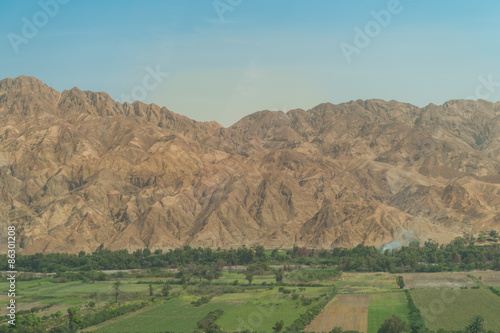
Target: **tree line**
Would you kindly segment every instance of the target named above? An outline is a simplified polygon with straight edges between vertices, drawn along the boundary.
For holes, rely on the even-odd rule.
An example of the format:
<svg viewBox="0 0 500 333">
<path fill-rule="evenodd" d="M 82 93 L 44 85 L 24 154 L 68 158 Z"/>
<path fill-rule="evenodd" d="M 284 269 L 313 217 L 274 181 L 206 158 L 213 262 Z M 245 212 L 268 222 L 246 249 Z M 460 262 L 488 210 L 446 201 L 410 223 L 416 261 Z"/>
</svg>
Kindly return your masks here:
<svg viewBox="0 0 500 333">
<path fill-rule="evenodd" d="M 25 255 L 18 255 L 16 261 L 17 271 L 44 272 L 87 271 L 125 269 L 178 268 L 188 265 L 214 266 L 230 268 L 237 265 L 247 266 L 251 264 L 286 265 L 335 266 L 344 271 L 369 272 L 387 271 L 392 273 L 415 272 L 463 271 L 479 269 L 500 270 L 500 244 L 491 242 L 487 244 L 477 244 L 477 239 L 470 235 L 464 235 L 464 237 L 458 237 L 448 244 L 439 244 L 429 239 L 423 244 L 413 241 L 408 245 L 392 250 L 388 249 L 384 251 L 373 246 L 366 246 L 362 244 L 350 249 L 345 248 L 323 249 L 309 249 L 296 246 L 288 250 L 266 250 L 261 246 L 226 249 L 192 248 L 188 246 L 167 251 L 157 250 L 153 252 L 148 249 L 140 249 L 131 253 L 126 250 L 111 251 L 102 249 L 89 254 L 82 251 L 77 254 L 61 253 Z M 0 258 L 0 270 L 8 270 L 7 256 L 3 254 Z M 206 275 L 216 275 L 217 271 L 207 267 Z"/>
</svg>

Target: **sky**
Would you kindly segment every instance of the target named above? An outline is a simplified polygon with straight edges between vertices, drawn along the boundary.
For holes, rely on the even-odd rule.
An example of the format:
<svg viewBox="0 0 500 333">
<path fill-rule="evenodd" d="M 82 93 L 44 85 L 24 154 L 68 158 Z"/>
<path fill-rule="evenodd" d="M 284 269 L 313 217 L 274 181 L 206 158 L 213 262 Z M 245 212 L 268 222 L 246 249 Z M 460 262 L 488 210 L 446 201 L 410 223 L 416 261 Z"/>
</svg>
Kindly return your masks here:
<svg viewBox="0 0 500 333">
<path fill-rule="evenodd" d="M 323 102 L 340 103 L 352 100 L 377 98 L 411 103 L 422 107 L 430 103 L 441 104 L 448 100 L 467 98 L 500 101 L 500 2 L 496 0 L 473 1 L 389 0 L 353 1 L 341 0 L 147 0 L 141 1 L 119 0 L 16 0 L 0 2 L 0 79 L 25 75 L 34 76 L 59 91 L 77 87 L 83 90 L 104 91 L 120 102 L 139 100 L 164 106 L 170 110 L 199 121 L 217 121 L 225 126 L 229 126 L 248 114 L 262 110 L 309 109 Z"/>
</svg>

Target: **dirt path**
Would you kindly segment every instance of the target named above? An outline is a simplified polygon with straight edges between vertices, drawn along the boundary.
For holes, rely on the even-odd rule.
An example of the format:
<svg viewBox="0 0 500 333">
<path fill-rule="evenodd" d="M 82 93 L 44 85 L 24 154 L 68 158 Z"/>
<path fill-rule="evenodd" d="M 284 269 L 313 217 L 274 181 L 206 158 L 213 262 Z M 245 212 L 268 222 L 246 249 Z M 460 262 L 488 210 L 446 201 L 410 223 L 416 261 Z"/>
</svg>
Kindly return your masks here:
<svg viewBox="0 0 500 333">
<path fill-rule="evenodd" d="M 305 328 L 305 332 L 329 332 L 336 327 L 340 327 L 344 330 L 356 330 L 360 332 L 367 332 L 368 320 L 368 315 L 369 295 L 363 294 L 344 294 L 338 296 L 328 304 L 320 314 Z"/>
</svg>

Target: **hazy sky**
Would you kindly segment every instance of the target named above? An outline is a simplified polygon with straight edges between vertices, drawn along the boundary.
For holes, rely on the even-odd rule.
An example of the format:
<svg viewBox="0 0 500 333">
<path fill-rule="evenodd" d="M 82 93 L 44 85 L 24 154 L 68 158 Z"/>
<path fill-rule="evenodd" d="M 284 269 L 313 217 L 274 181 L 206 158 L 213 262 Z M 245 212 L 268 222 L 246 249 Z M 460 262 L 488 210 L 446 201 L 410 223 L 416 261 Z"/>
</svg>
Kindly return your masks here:
<svg viewBox="0 0 500 333">
<path fill-rule="evenodd" d="M 24 0 L 0 2 L 0 62 L 0 78 L 24 75 L 35 76 L 60 91 L 76 86 L 83 90 L 104 91 L 119 101 L 134 97 L 148 103 L 155 103 L 197 120 L 215 120 L 227 126 L 250 113 L 265 109 L 274 110 L 307 109 L 323 102 L 339 103 L 355 99 L 379 98 L 388 100 L 392 99 L 424 106 L 430 103 L 440 104 L 450 99 L 475 97 L 495 101 L 500 99 L 500 2 L 496 0 L 484 1 L 391 0 L 387 1 L 235 0 L 121 1 L 67 0 Z"/>
</svg>

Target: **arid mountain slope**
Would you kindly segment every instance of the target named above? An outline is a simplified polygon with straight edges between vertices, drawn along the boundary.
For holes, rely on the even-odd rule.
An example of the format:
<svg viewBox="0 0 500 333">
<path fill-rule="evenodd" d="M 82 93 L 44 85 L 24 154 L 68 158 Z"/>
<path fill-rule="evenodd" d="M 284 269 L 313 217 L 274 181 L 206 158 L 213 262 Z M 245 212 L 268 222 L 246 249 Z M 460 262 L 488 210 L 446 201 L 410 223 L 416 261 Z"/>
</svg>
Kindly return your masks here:
<svg viewBox="0 0 500 333">
<path fill-rule="evenodd" d="M 117 103 L 104 93 L 84 92 L 76 88 L 59 93 L 33 77 L 0 80 L 0 219 L 6 224 L 17 225 L 20 235 L 20 249 L 25 253 L 108 249 L 173 248 L 185 245 L 219 247 L 261 244 L 267 247 L 290 247 L 294 245 L 322 248 L 355 246 L 359 243 L 379 245 L 396 240 L 406 242 L 411 239 L 445 241 L 463 233 L 500 228 L 500 103 L 458 100 L 422 108 L 394 101 L 360 100 L 338 105 L 326 103 L 307 111 L 297 109 L 286 113 L 263 111 L 247 116 L 227 129 L 215 122 L 198 122 L 155 105 Z"/>
</svg>

